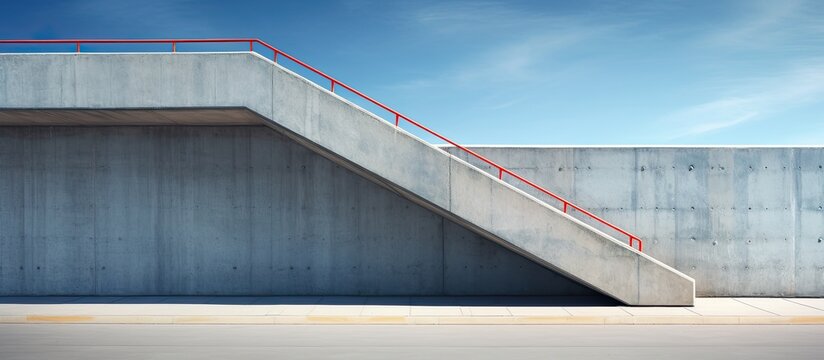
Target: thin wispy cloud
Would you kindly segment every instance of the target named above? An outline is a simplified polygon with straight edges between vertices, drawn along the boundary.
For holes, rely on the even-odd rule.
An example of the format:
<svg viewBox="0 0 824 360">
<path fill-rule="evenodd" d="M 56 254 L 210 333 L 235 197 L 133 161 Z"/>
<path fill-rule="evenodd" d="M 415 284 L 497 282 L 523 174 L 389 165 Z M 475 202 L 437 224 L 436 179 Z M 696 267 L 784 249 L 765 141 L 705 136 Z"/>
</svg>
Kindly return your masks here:
<svg viewBox="0 0 824 360">
<path fill-rule="evenodd" d="M 661 127 L 667 129 L 667 139 L 672 140 L 695 137 L 704 134 L 732 128 L 754 121 L 768 118 L 783 111 L 802 105 L 820 101 L 824 96 L 824 60 L 813 63 L 808 63 L 790 71 L 770 77 L 758 77 L 748 80 L 740 81 L 736 87 L 725 90 L 729 95 L 678 110 L 664 117 L 660 122 Z"/>
<path fill-rule="evenodd" d="M 505 83 L 520 83 L 532 81 L 541 81 L 548 74 L 552 72 L 551 68 L 539 68 L 550 63 L 552 57 L 567 47 L 572 46 L 586 40 L 592 32 L 567 32 L 565 33 L 529 36 L 514 42 L 485 50 L 471 61 L 463 64 L 456 71 L 451 71 L 447 81 L 461 85 L 472 85 L 479 82 L 496 84 Z"/>
<path fill-rule="evenodd" d="M 544 22 L 546 18 L 542 14 L 528 11 L 507 3 L 488 1 L 444 2 L 422 7 L 413 11 L 413 20 L 421 25 L 440 32 L 459 32 L 463 31 L 482 32 L 508 30 L 527 27 Z"/>
<path fill-rule="evenodd" d="M 740 49 L 761 49 L 772 48 L 777 50 L 794 49 L 806 49 L 816 44 L 823 44 L 824 27 L 822 23 L 824 13 L 814 1 L 796 0 L 784 0 L 780 1 L 747 1 L 738 3 L 735 12 L 738 16 L 732 21 L 722 23 L 712 29 L 704 40 L 706 44 L 717 48 Z"/>
<path fill-rule="evenodd" d="M 513 100 L 509 100 L 501 102 L 495 103 L 487 107 L 490 110 L 499 110 L 509 108 L 522 102 L 522 100 L 520 99 L 515 99 Z"/>
<path fill-rule="evenodd" d="M 547 84 L 568 84 L 577 81 L 598 92 L 597 79 L 588 75 L 604 68 L 619 69 L 610 60 L 627 61 L 620 65 L 638 71 L 641 78 L 651 78 L 637 62 L 657 67 L 659 77 L 645 85 L 683 86 L 692 89 L 685 93 L 694 103 L 679 109 L 658 107 L 657 113 L 650 113 L 639 128 L 661 128 L 655 141 L 701 142 L 710 134 L 716 134 L 760 121 L 779 121 L 781 115 L 799 106 L 820 103 L 824 97 L 824 62 L 821 53 L 824 42 L 824 7 L 809 1 L 788 0 L 768 2 L 741 1 L 710 6 L 717 16 L 694 22 L 682 21 L 681 15 L 692 9 L 686 5 L 663 2 L 653 6 L 638 6 L 625 2 L 612 2 L 596 10 L 567 7 L 558 11 L 543 11 L 527 8 L 524 4 L 492 1 L 475 2 L 445 2 L 423 7 L 412 12 L 411 21 L 434 37 L 461 39 L 469 45 L 461 47 L 465 52 L 456 64 L 435 69 L 431 74 L 403 82 L 396 86 L 407 90 L 488 92 L 500 97 L 499 106 L 490 106 L 487 96 L 475 106 L 487 109 L 505 109 L 512 98 L 541 98 Z M 644 89 L 631 78 L 627 78 L 628 93 L 616 95 L 625 99 L 633 95 L 658 97 L 656 90 Z M 614 59 L 607 56 L 581 57 L 590 52 L 604 54 L 603 50 L 620 52 L 622 46 L 639 52 Z M 633 118 L 632 114 L 606 113 L 607 118 L 586 119 L 594 123 L 612 120 L 612 115 Z M 568 117 L 583 118 L 570 109 L 566 109 Z M 683 74 L 672 66 L 689 66 Z M 694 12 L 687 16 L 703 16 L 707 14 Z M 643 101 L 629 98 L 630 103 Z M 583 114 L 590 109 L 578 109 Z"/>
<path fill-rule="evenodd" d="M 474 48 L 472 52 L 465 54 L 459 63 L 443 68 L 427 77 L 409 80 L 387 87 L 395 89 L 419 89 L 434 86 L 449 86 L 466 87 L 487 84 L 493 85 L 534 83 L 544 81 L 563 65 L 552 65 L 552 60 L 570 49 L 596 39 L 605 37 L 630 27 L 634 23 L 624 18 L 621 22 L 606 18 L 599 14 L 559 14 L 534 11 L 508 3 L 487 1 L 483 2 L 465 2 L 441 3 L 417 9 L 412 18 L 418 28 L 429 29 L 437 36 L 446 31 L 453 38 L 463 39 Z"/>
</svg>

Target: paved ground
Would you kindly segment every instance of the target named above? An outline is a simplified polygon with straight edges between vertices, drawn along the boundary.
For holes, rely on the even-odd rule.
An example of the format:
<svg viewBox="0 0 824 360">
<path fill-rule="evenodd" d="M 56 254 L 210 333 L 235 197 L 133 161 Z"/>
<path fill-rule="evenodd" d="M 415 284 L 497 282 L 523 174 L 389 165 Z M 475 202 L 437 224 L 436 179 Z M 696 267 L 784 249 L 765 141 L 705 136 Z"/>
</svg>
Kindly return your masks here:
<svg viewBox="0 0 824 360">
<path fill-rule="evenodd" d="M 747 326 L 665 326 L 543 325 L 523 326 L 501 325 L 407 326 L 319 325 L 312 326 L 298 325 L 269 326 L 247 325 L 110 325 L 21 324 L 17 325 L 0 325 L 0 358 L 5 360 L 32 359 L 345 359 L 634 359 L 820 359 L 824 351 L 824 326 Z"/>
<path fill-rule="evenodd" d="M 603 298 L 483 297 L 129 297 L 0 297 L 0 323 L 48 323 L 207 324 L 820 324 L 824 325 L 824 299 L 778 298 L 698 298 L 694 307 L 621 307 Z"/>
</svg>

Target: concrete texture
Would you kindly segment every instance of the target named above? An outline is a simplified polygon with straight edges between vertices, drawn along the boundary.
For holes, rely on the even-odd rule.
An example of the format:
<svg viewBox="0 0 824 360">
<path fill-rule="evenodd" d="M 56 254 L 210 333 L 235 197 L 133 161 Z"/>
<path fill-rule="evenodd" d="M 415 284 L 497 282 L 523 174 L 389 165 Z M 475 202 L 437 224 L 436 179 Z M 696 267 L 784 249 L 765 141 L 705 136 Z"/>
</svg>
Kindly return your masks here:
<svg viewBox="0 0 824 360">
<path fill-rule="evenodd" d="M 527 257 L 627 304 L 640 305 L 689 305 L 694 300 L 694 283 L 691 278 L 651 258 L 496 179 L 401 130 L 308 81 L 259 56 L 249 53 L 217 54 L 89 54 L 7 55 L 0 56 L 0 82 L 6 87 L 0 94 L 0 108 L 46 109 L 53 108 L 121 109 L 126 108 L 245 107 L 268 119 L 267 124 L 317 152 L 426 208 Z M 331 256 L 321 260 L 320 266 L 330 266 Z M 237 249 L 228 246 L 224 249 L 229 255 Z M 226 225 L 239 226 L 230 220 Z M 216 281 L 233 281 L 231 277 Z"/>
<path fill-rule="evenodd" d="M 595 295 L 590 290 L 493 243 L 337 165 L 263 125 L 220 127 L 145 126 L 137 127 L 0 127 L 0 295 L 185 295 L 209 294 L 264 295 Z"/>
<path fill-rule="evenodd" d="M 217 126 L 226 125 L 261 125 L 261 118 L 252 112 L 245 111 L 241 108 L 223 108 L 193 109 L 182 108 L 178 109 L 129 109 L 107 110 L 23 110 L 5 109 L 0 112 L 0 126 L 113 126 L 133 125 L 140 126 L 163 125 Z"/>
<path fill-rule="evenodd" d="M 425 297 L 409 296 L 389 297 L 293 296 L 261 297 L 64 297 L 57 299 L 49 297 L 0 297 L 0 323 L 74 323 L 97 324 L 113 323 L 130 324 L 352 324 L 374 325 L 397 324 L 421 325 L 426 324 L 535 324 L 710 325 L 775 324 L 798 325 L 824 324 L 824 303 L 805 305 L 796 300 L 823 300 L 819 299 L 754 298 L 697 298 L 694 307 L 649 307 L 617 306 L 613 300 L 602 297 L 521 297 L 517 296 Z"/>
<path fill-rule="evenodd" d="M 824 147 L 479 147 L 473 149 L 604 218 L 633 232 L 644 240 L 645 252 L 696 279 L 696 291 L 699 296 L 824 296 L 824 169 Z M 513 185 L 553 205 L 549 198 L 511 179 L 505 179 Z M 447 150 L 492 173 L 497 172 L 447 146 Z M 594 225 L 610 234 L 608 229 Z"/>
<path fill-rule="evenodd" d="M 338 359 L 380 360 L 441 359 L 469 358 L 475 360 L 521 360 L 532 359 L 577 360 L 585 359 L 644 360 L 742 359 L 755 360 L 786 359 L 819 359 L 824 348 L 820 339 L 824 326 L 632 326 L 483 326 L 268 326 L 238 325 L 232 326 L 142 325 L 0 325 L 0 356 L 5 360 L 68 360 L 150 359 L 159 360 L 195 359 L 216 360 L 239 358 L 251 360 Z"/>
</svg>

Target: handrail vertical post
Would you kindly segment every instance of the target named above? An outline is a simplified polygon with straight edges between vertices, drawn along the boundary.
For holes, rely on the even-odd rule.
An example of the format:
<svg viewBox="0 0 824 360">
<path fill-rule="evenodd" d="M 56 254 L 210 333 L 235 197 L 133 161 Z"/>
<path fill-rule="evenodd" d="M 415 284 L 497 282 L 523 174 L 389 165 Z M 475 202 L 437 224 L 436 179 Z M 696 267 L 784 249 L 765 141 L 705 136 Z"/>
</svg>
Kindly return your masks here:
<svg viewBox="0 0 824 360">
<path fill-rule="evenodd" d="M 250 40 L 249 43 L 249 51 L 252 52 L 253 52 L 253 41 Z"/>
<path fill-rule="evenodd" d="M 76 42 L 76 53 L 80 53 L 80 42 Z"/>
<path fill-rule="evenodd" d="M 563 205 L 563 212 L 566 213 L 567 213 L 567 211 L 568 203 L 564 202 Z"/>
<path fill-rule="evenodd" d="M 331 92 L 334 92 L 335 86 L 335 80 L 330 80 L 331 84 L 330 89 Z"/>
<path fill-rule="evenodd" d="M 277 51 L 274 51 L 273 60 L 273 62 L 277 63 L 278 53 Z"/>
<path fill-rule="evenodd" d="M 399 125 L 399 121 L 400 115 L 396 113 L 395 116 L 395 126 L 398 127 Z"/>
<path fill-rule="evenodd" d="M 175 53 L 176 51 L 176 42 L 172 42 L 172 52 Z"/>
<path fill-rule="evenodd" d="M 500 168 L 499 166 L 499 172 L 498 176 L 499 180 L 502 180 L 503 174 L 503 168 Z"/>
</svg>

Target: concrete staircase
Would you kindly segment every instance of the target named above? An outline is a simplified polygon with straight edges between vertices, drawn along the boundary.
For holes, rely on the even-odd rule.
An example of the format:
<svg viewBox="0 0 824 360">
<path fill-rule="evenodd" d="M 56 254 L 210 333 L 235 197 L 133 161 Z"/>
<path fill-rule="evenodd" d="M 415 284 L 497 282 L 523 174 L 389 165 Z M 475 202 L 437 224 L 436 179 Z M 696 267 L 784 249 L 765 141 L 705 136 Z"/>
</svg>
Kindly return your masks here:
<svg viewBox="0 0 824 360">
<path fill-rule="evenodd" d="M 225 115 L 224 123 L 249 123 L 247 114 L 343 166 L 534 261 L 563 274 L 628 305 L 693 305 L 695 289 L 693 279 L 513 187 L 362 109 L 333 93 L 253 52 L 236 53 L 116 54 L 38 54 L 0 55 L 0 123 L 11 121 L 35 124 L 67 125 L 90 124 L 156 124 L 163 121 L 146 113 L 158 112 L 170 124 L 197 123 L 199 117 L 218 112 Z"/>
</svg>

